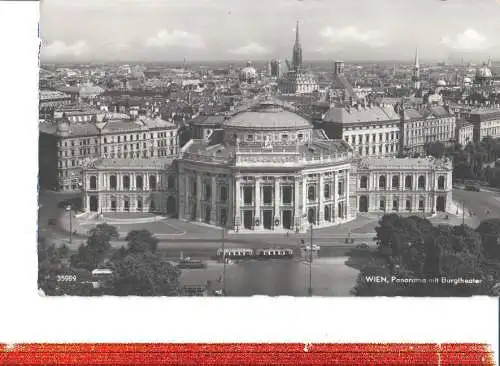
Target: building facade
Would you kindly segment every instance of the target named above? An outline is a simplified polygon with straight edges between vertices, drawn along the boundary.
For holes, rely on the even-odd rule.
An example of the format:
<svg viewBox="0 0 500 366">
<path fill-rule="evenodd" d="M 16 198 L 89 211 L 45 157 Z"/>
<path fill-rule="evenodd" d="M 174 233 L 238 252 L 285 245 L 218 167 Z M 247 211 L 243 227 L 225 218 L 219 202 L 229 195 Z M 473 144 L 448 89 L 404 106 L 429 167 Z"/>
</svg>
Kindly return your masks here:
<svg viewBox="0 0 500 366">
<path fill-rule="evenodd" d="M 87 166 L 84 171 L 84 203 L 87 210 L 95 212 L 136 212 L 151 211 L 176 216 L 184 220 L 225 227 L 238 232 L 266 231 L 270 232 L 305 231 L 310 224 L 320 227 L 336 225 L 354 219 L 359 212 L 382 213 L 387 212 L 433 214 L 436 210 L 445 211 L 451 202 L 451 163 L 424 159 L 357 159 L 350 144 L 342 139 L 332 140 L 313 128 L 309 121 L 273 102 L 265 101 L 238 113 L 224 121 L 220 132 L 208 139 L 192 139 L 182 149 L 177 160 L 138 161 L 122 159 L 104 160 Z"/>
<path fill-rule="evenodd" d="M 131 160 L 136 159 L 177 157 L 179 151 L 178 128 L 173 124 L 157 118 L 142 117 L 135 119 L 107 119 L 104 114 L 96 114 L 90 121 L 80 122 L 72 122 L 64 117 L 51 122 L 40 123 L 39 150 L 40 184 L 43 188 L 65 191 L 75 191 L 82 188 L 82 167 L 91 161 L 99 159 L 123 159 Z"/>
<path fill-rule="evenodd" d="M 433 142 L 440 142 L 447 144 L 455 139 L 456 118 L 442 106 L 436 106 L 434 107 L 424 107 L 419 109 L 411 108 L 403 108 L 401 112 L 401 118 L 400 131 L 401 133 L 400 146 L 401 151 L 407 152 L 413 154 L 424 154 L 426 144 Z"/>
<path fill-rule="evenodd" d="M 369 158 L 361 161 L 356 168 L 356 200 L 358 212 L 363 213 L 381 213 L 418 214 L 429 215 L 438 212 L 449 212 L 452 201 L 452 163 L 448 160 L 441 160 L 430 158 L 416 158 L 387 159 Z"/>
<path fill-rule="evenodd" d="M 317 123 L 318 127 L 324 130 L 330 139 L 340 139 L 344 140 L 351 145 L 354 151 L 360 157 L 375 156 L 396 156 L 399 148 L 399 116 L 392 106 L 380 105 L 359 104 L 353 107 L 347 106 L 337 107 L 333 106 L 326 112 L 321 121 Z"/>
<path fill-rule="evenodd" d="M 456 134 L 455 141 L 462 146 L 466 146 L 469 142 L 473 142 L 474 136 L 474 125 L 464 120 L 461 120 L 456 122 Z"/>
<path fill-rule="evenodd" d="M 473 124 L 474 128 L 474 141 L 477 142 L 483 141 L 484 137 L 489 136 L 493 138 L 500 138 L 500 109 L 482 109 L 484 110 L 475 111 L 471 112 L 469 116 L 468 121 Z"/>
</svg>

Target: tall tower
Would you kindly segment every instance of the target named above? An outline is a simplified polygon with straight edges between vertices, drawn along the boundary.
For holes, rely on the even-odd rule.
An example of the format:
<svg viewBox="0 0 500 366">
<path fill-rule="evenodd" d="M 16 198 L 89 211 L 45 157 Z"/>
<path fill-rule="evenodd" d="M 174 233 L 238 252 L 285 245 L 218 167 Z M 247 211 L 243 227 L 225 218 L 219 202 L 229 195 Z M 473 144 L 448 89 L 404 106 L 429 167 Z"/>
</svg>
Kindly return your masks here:
<svg viewBox="0 0 500 366">
<path fill-rule="evenodd" d="M 413 83 L 413 87 L 415 91 L 419 92 L 421 87 L 420 80 L 420 70 L 419 59 L 418 48 L 416 48 L 413 69 L 412 79 Z"/>
<path fill-rule="evenodd" d="M 301 68 L 302 64 L 302 49 L 300 44 L 299 33 L 299 22 L 297 19 L 296 28 L 296 37 L 293 49 L 292 62 L 292 68 L 296 71 L 297 71 Z"/>
</svg>

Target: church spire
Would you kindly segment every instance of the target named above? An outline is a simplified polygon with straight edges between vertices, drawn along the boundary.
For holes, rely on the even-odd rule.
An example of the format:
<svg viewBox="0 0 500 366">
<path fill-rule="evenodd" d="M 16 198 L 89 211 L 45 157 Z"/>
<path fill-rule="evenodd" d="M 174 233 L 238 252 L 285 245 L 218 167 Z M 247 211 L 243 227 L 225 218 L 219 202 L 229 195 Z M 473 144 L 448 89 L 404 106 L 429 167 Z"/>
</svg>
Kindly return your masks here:
<svg viewBox="0 0 500 366">
<path fill-rule="evenodd" d="M 299 20 L 297 20 L 296 27 L 296 37 L 294 47 L 293 46 L 292 65 L 293 69 L 296 71 L 300 69 L 302 65 L 302 49 L 300 44 L 299 31 Z"/>
<path fill-rule="evenodd" d="M 416 47 L 415 52 L 414 66 L 415 68 L 419 68 L 420 67 L 419 62 L 419 56 L 418 47 Z"/>
<path fill-rule="evenodd" d="M 413 84 L 413 88 L 415 92 L 419 93 L 421 85 L 420 80 L 420 70 L 419 57 L 418 46 L 415 51 L 415 56 L 413 68 L 413 73 L 412 78 Z"/>
</svg>

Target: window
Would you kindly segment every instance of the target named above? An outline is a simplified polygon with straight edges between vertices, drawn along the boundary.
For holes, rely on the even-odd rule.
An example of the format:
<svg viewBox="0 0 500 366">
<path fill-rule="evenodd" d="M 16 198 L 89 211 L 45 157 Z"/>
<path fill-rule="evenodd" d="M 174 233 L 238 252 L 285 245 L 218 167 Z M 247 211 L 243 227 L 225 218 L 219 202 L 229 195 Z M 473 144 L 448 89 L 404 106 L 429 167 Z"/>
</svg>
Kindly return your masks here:
<svg viewBox="0 0 500 366">
<path fill-rule="evenodd" d="M 344 195 L 344 183 L 343 181 L 339 181 L 338 186 L 338 195 L 340 196 Z"/>
<path fill-rule="evenodd" d="M 282 196 L 283 204 L 291 204 L 292 202 L 292 187 L 288 186 L 284 186 L 282 189 Z"/>
<path fill-rule="evenodd" d="M 314 184 L 308 186 L 308 200 L 311 201 L 315 201 L 316 197 L 315 196 L 316 192 L 316 188 Z"/>
<path fill-rule="evenodd" d="M 221 202 L 226 202 L 228 198 L 228 188 L 226 184 L 220 186 L 220 197 L 219 197 Z"/>
<path fill-rule="evenodd" d="M 156 190 L 157 188 L 157 180 L 155 175 L 150 175 L 149 178 L 149 188 L 152 190 Z"/>
<path fill-rule="evenodd" d="M 330 198 L 331 193 L 330 192 L 330 183 L 329 185 L 328 183 L 324 185 L 324 197 L 326 198 Z"/>
<path fill-rule="evenodd" d="M 124 177 L 123 175 L 123 189 L 128 190 L 130 189 L 130 177 L 129 175 L 125 175 Z"/>
<path fill-rule="evenodd" d="M 438 189 L 442 190 L 445 189 L 445 177 L 443 176 L 439 176 L 438 181 Z"/>
<path fill-rule="evenodd" d="M 126 198 L 124 200 L 124 211 L 129 212 L 130 210 L 130 205 L 129 200 L 130 199 Z"/>
<path fill-rule="evenodd" d="M 386 189 L 386 177 L 384 176 L 380 176 L 379 179 L 379 189 Z"/>
<path fill-rule="evenodd" d="M 141 212 L 143 209 L 143 202 L 141 197 L 140 196 L 137 200 L 137 211 Z"/>
<path fill-rule="evenodd" d="M 220 219 L 220 223 L 221 225 L 225 225 L 227 220 L 227 212 L 226 208 L 221 208 L 220 211 L 220 216 L 219 214 Z"/>
<path fill-rule="evenodd" d="M 116 212 L 117 210 L 117 203 L 115 198 L 111 198 L 111 211 L 112 211 Z"/>
<path fill-rule="evenodd" d="M 143 176 L 141 175 L 137 175 L 136 178 L 136 189 L 141 190 L 144 188 L 143 180 Z"/>
<path fill-rule="evenodd" d="M 272 204 L 273 196 L 272 192 L 273 188 L 269 186 L 264 186 L 263 189 L 263 202 L 265 205 L 268 204 Z"/>
<path fill-rule="evenodd" d="M 365 189 L 369 188 L 368 187 L 368 177 L 366 176 L 362 176 L 360 179 L 360 188 Z"/>
<path fill-rule="evenodd" d="M 399 181 L 399 176 L 395 175 L 392 178 L 392 189 L 399 189 L 400 182 Z"/>
<path fill-rule="evenodd" d="M 379 204 L 379 208 L 381 211 L 385 211 L 385 198 L 381 198 Z"/>
<path fill-rule="evenodd" d="M 394 198 L 392 206 L 392 210 L 397 211 L 398 211 L 399 207 L 399 202 L 396 198 L 395 200 Z"/>
<path fill-rule="evenodd" d="M 250 135 L 247 135 L 247 141 L 253 141 L 254 140 L 254 136 L 252 134 L 248 134 Z"/>
<path fill-rule="evenodd" d="M 206 182 L 204 185 L 205 201 L 209 201 L 211 198 L 211 188 L 212 190 L 211 184 L 210 182 Z"/>
<path fill-rule="evenodd" d="M 327 221 L 331 221 L 331 206 L 329 205 L 325 205 L 324 208 L 324 220 Z"/>
<path fill-rule="evenodd" d="M 420 211 L 424 211 L 424 199 L 419 199 L 419 209 Z"/>
<path fill-rule="evenodd" d="M 419 175 L 418 182 L 418 189 L 422 190 L 425 189 L 425 178 L 422 174 L 420 177 Z"/>
<path fill-rule="evenodd" d="M 167 183 L 168 188 L 170 189 L 174 189 L 175 187 L 175 180 L 174 176 L 168 176 Z"/>
<path fill-rule="evenodd" d="M 96 190 L 97 188 L 97 177 L 95 176 L 91 176 L 90 179 L 90 189 L 92 190 Z"/>
<path fill-rule="evenodd" d="M 405 189 L 412 189 L 412 176 L 408 175 L 405 178 Z"/>
<path fill-rule="evenodd" d="M 111 175 L 109 179 L 110 189 L 112 190 L 116 190 L 117 188 L 117 179 L 116 175 Z"/>
<path fill-rule="evenodd" d="M 411 211 L 411 199 L 407 199 L 406 202 L 405 207 L 407 211 Z"/>
<path fill-rule="evenodd" d="M 245 187 L 243 188 L 244 204 L 249 205 L 251 205 L 253 201 L 252 197 L 253 195 L 253 188 L 251 187 Z"/>
</svg>

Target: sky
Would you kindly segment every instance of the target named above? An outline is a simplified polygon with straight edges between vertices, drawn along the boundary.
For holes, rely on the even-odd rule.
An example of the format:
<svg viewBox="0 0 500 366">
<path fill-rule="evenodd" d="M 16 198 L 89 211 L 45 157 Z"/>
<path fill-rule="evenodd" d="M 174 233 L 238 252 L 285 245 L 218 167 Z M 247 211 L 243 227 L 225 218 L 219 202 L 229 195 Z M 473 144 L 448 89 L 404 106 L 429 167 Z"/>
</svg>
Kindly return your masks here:
<svg viewBox="0 0 500 366">
<path fill-rule="evenodd" d="M 412 60 L 417 46 L 422 60 L 487 60 L 489 56 L 500 61 L 500 0 L 222 0 L 41 0 L 40 17 L 40 35 L 42 39 L 41 62 L 132 61 L 156 62 L 171 61 L 250 60 L 291 59 L 296 23 L 298 19 L 304 62 L 311 60 Z"/>
</svg>

